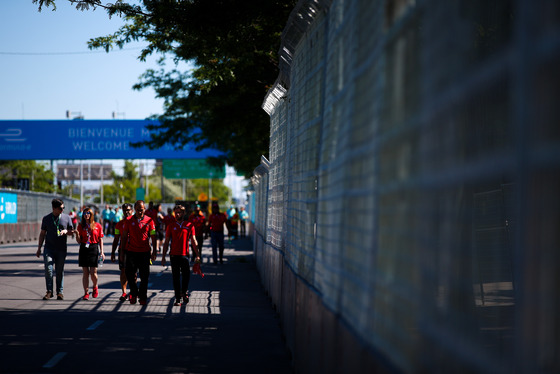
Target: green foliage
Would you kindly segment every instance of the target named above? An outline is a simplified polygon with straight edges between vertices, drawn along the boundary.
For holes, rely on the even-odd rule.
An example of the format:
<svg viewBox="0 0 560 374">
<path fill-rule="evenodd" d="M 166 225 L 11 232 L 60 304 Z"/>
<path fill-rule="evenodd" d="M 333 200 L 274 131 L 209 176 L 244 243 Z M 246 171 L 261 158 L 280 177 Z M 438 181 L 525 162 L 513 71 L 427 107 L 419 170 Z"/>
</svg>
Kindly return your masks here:
<svg viewBox="0 0 560 374">
<path fill-rule="evenodd" d="M 101 0 L 66 0 L 77 7 L 75 8 L 82 11 L 93 9 L 94 10 L 99 7 L 105 9 L 110 17 L 114 15 L 121 16 L 126 16 L 139 14 L 148 15 L 142 12 L 142 8 L 140 6 L 129 4 L 121 0 L 117 0 L 113 3 L 103 4 Z M 41 11 L 43 7 L 48 8 L 52 6 L 52 11 L 56 11 L 56 0 L 32 0 L 33 4 L 38 4 L 38 10 Z"/>
<path fill-rule="evenodd" d="M 161 16 L 150 20 L 151 28 L 146 36 L 154 50 L 173 54 L 176 59 L 194 62 L 194 70 L 188 73 L 176 71 L 152 70 L 146 72 L 135 88 L 153 87 L 157 96 L 164 99 L 166 111 L 160 118 L 161 123 L 151 141 L 152 146 L 171 144 L 178 146 L 193 140 L 199 145 L 199 149 L 210 147 L 223 151 L 225 161 L 248 176 L 260 162 L 260 156 L 268 154 L 270 130 L 268 117 L 261 107 L 265 94 L 278 75 L 277 64 L 277 53 L 280 43 L 280 35 L 289 14 L 294 5 L 294 1 L 205 1 L 182 2 L 178 10 L 168 14 L 169 7 L 153 3 L 150 11 Z M 136 21 L 138 26 L 144 25 Z"/>
<path fill-rule="evenodd" d="M 149 189 L 150 199 L 154 201 L 169 203 L 173 203 L 177 200 L 186 200 L 191 201 L 198 200 L 201 193 L 209 195 L 209 183 L 208 179 L 189 179 L 185 180 L 185 189 L 186 197 L 183 193 L 183 180 L 179 180 L 175 179 L 171 180 L 163 178 L 163 187 L 165 194 L 165 198 L 161 200 L 161 186 L 162 182 L 161 175 L 156 175 L 155 174 L 149 178 Z M 212 197 L 221 201 L 227 201 L 231 191 L 228 187 L 224 185 L 222 180 L 218 179 L 212 179 Z M 156 188 L 159 195 L 153 195 L 152 191 Z"/>
<path fill-rule="evenodd" d="M 113 183 L 103 185 L 104 201 L 111 204 L 119 204 L 123 201 L 133 203 L 136 199 L 136 189 L 142 186 L 146 187 L 146 179 L 148 179 L 148 186 L 145 200 L 160 203 L 173 203 L 176 199 L 185 200 L 182 194 L 182 180 L 169 180 L 162 177 L 161 168 L 159 165 L 149 177 L 142 176 L 142 182 L 136 166 L 132 161 L 126 160 L 123 170 L 123 175 L 117 175 L 113 170 L 112 175 Z M 208 195 L 209 187 L 209 183 L 207 179 L 202 179 L 198 180 L 186 180 L 186 188 L 187 195 L 186 200 L 197 200 L 200 193 L 204 192 Z M 212 196 L 217 198 L 221 201 L 226 201 L 231 193 L 230 189 L 224 185 L 222 180 L 215 180 L 212 180 Z M 162 199 L 162 183 L 165 194 L 164 195 L 165 199 Z"/>
<path fill-rule="evenodd" d="M 29 190 L 34 191 L 45 192 L 50 193 L 54 192 L 55 188 L 53 184 L 54 178 L 54 174 L 47 166 L 32 160 L 17 160 L 15 161 L 0 161 L 0 182 L 2 187 L 13 188 L 17 188 L 17 179 L 29 179 Z"/>
<path fill-rule="evenodd" d="M 39 7 L 38 8 L 39 12 L 42 11 L 43 6 L 47 7 L 47 8 L 51 6 L 53 7 L 53 11 L 56 10 L 55 0 L 32 0 L 34 4 L 38 4 Z"/>
<path fill-rule="evenodd" d="M 134 87 L 139 90 L 148 87 L 154 88 L 157 97 L 165 99 L 165 112 L 158 118 L 161 123 L 150 141 L 138 144 L 156 148 L 169 144 L 178 148 L 189 142 L 194 142 L 198 149 L 213 148 L 223 152 L 223 160 L 248 177 L 259 163 L 261 155 L 267 155 L 269 146 L 269 118 L 261 107 L 265 95 L 278 75 L 277 54 L 280 44 L 280 35 L 297 0 L 165 0 L 143 0 L 141 8 L 117 0 L 114 4 L 102 4 L 100 0 L 69 0 L 80 10 L 99 7 L 106 9 L 110 17 L 116 15 L 123 16 L 128 23 L 111 35 L 95 38 L 89 41 L 90 48 L 102 48 L 108 51 L 115 47 L 122 48 L 126 43 L 139 40 L 149 42 L 139 56 L 141 60 L 154 53 L 172 56 L 175 61 L 186 61 L 194 68 L 190 71 L 168 70 L 162 65 L 161 70 L 148 70 Z M 54 6 L 54 0 L 32 0 L 40 6 Z"/>
<path fill-rule="evenodd" d="M 122 201 L 123 197 L 125 202 L 134 202 L 136 199 L 136 190 L 140 185 L 139 173 L 137 172 L 136 167 L 133 162 L 129 160 L 125 160 L 125 164 L 123 170 L 123 175 L 118 175 L 113 171 L 110 175 L 113 180 L 113 185 L 103 185 L 103 189 L 104 201 L 111 203 L 116 203 Z"/>
</svg>

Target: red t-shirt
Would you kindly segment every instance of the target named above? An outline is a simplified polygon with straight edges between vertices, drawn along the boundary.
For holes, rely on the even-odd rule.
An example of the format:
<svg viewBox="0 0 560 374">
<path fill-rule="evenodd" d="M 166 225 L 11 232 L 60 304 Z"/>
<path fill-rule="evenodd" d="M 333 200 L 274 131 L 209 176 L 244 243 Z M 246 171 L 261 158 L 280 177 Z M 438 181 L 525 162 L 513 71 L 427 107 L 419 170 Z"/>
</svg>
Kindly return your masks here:
<svg viewBox="0 0 560 374">
<path fill-rule="evenodd" d="M 227 217 L 225 213 L 218 213 L 216 214 L 211 214 L 209 218 L 210 228 L 211 231 L 223 232 L 223 226 L 226 221 L 227 221 Z"/>
<path fill-rule="evenodd" d="M 153 208 L 145 210 L 144 215 L 146 215 L 150 217 L 155 221 L 157 219 L 157 215 L 159 213 L 154 209 L 156 208 Z"/>
<path fill-rule="evenodd" d="M 193 224 L 195 228 L 195 232 L 199 235 L 203 234 L 204 225 L 205 221 L 205 217 L 202 213 L 198 214 L 197 213 L 193 213 L 189 218 L 189 222 Z"/>
<path fill-rule="evenodd" d="M 175 222 L 167 227 L 166 232 L 166 238 L 169 237 L 171 238 L 171 244 L 170 255 L 174 255 L 189 256 L 189 242 L 192 236 L 195 235 L 195 229 L 192 223 L 183 221 L 184 222 L 179 222 L 175 221 Z"/>
<path fill-rule="evenodd" d="M 129 219 L 125 220 L 123 231 L 128 233 L 128 244 L 125 249 L 132 252 L 150 252 L 151 247 L 150 242 L 150 236 L 154 235 L 156 234 L 154 222 L 152 218 L 146 215 L 140 220 L 134 215 Z"/>
<path fill-rule="evenodd" d="M 167 231 L 167 227 L 171 226 L 176 221 L 175 217 L 171 214 L 169 214 L 165 216 L 164 215 L 163 222 L 165 225 Z"/>
<path fill-rule="evenodd" d="M 98 223 L 94 223 L 94 225 L 91 229 L 89 226 L 83 227 L 82 224 L 79 224 L 77 230 L 80 236 L 80 243 L 89 243 L 93 244 L 95 243 L 99 243 L 101 239 L 104 235 L 101 225 Z"/>
</svg>

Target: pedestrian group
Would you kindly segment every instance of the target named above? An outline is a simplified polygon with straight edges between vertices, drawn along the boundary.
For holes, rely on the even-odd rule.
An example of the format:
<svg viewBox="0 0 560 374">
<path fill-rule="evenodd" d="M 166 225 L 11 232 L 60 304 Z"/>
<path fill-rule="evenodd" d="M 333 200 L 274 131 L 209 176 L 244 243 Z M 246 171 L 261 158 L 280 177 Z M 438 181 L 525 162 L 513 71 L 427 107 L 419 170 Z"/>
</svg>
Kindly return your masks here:
<svg viewBox="0 0 560 374">
<path fill-rule="evenodd" d="M 119 264 L 121 292 L 120 301 L 128 301 L 132 304 L 146 305 L 148 300 L 148 281 L 150 274 L 150 266 L 156 259 L 157 253 L 162 251 L 161 265 L 166 267 L 168 250 L 171 268 L 175 300 L 174 305 L 179 306 L 189 303 L 188 289 L 190 278 L 190 258 L 196 264 L 201 264 L 201 250 L 205 234 L 211 236 L 212 256 L 214 264 L 223 263 L 224 241 L 224 225 L 228 226 L 228 232 L 232 235 L 232 219 L 220 211 L 217 203 L 212 204 L 212 213 L 207 221 L 198 203 L 190 217 L 184 205 L 177 205 L 164 216 L 161 211 L 161 206 L 150 203 L 147 210 L 143 200 L 136 201 L 133 208 L 131 204 L 126 203 L 113 211 L 108 204 L 101 214 L 87 206 L 78 213 L 74 208 L 70 214 L 64 214 L 64 202 L 59 199 L 52 199 L 52 212 L 43 217 L 36 255 L 38 258 L 43 254 L 45 274 L 46 293 L 43 299 L 48 300 L 56 296 L 58 300 L 64 300 L 64 267 L 67 254 L 67 236 L 74 237 L 79 245 L 78 264 L 82 269 L 83 300 L 90 300 L 90 279 L 92 288 L 91 297 L 96 299 L 99 295 L 98 278 L 98 268 L 105 259 L 103 236 L 114 236 L 111 249 L 111 261 Z M 241 214 L 232 213 L 232 218 L 239 221 L 242 235 L 245 235 L 245 221 L 248 217 L 242 207 Z M 103 226 L 95 217 L 103 216 Z M 141 281 L 138 286 L 138 277 Z M 56 277 L 56 289 L 54 282 Z"/>
</svg>

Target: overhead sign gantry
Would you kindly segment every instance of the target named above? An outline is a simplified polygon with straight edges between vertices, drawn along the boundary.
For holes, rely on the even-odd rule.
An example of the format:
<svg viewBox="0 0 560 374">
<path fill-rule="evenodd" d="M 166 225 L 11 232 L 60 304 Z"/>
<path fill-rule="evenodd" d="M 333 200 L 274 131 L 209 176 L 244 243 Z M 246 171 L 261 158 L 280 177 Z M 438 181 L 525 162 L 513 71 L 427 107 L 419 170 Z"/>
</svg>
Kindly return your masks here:
<svg viewBox="0 0 560 374">
<path fill-rule="evenodd" d="M 214 156 L 219 156 L 220 152 L 209 149 L 197 151 L 194 144 L 187 144 L 178 150 L 169 145 L 153 150 L 147 147 L 135 148 L 130 144 L 150 140 L 151 130 L 145 128 L 149 125 L 156 125 L 160 122 L 153 120 L 0 120 L 0 160 L 38 160 L 71 159 L 203 159 Z"/>
</svg>

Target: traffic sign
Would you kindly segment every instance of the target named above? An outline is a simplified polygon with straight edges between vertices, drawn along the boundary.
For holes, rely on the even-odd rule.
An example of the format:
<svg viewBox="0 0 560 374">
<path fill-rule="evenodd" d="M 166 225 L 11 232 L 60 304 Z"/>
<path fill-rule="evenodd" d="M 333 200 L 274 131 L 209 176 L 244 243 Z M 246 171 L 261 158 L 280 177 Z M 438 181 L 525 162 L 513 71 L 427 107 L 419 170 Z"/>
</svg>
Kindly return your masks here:
<svg viewBox="0 0 560 374">
<path fill-rule="evenodd" d="M 221 167 L 216 168 L 208 164 L 208 162 L 204 159 L 163 159 L 163 176 L 167 179 L 224 179 L 226 175 L 225 170 L 225 165 Z"/>
</svg>

